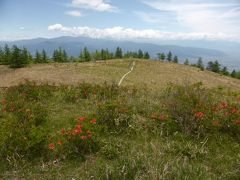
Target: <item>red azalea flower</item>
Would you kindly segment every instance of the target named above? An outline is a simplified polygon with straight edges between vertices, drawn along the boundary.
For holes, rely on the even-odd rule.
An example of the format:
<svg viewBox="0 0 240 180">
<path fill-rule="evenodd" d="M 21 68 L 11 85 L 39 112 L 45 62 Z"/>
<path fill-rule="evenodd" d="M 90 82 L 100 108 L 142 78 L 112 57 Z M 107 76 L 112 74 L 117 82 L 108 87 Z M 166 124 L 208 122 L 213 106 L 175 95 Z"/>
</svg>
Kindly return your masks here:
<svg viewBox="0 0 240 180">
<path fill-rule="evenodd" d="M 83 140 L 86 140 L 87 138 L 87 136 L 81 136 L 82 141 Z"/>
<path fill-rule="evenodd" d="M 225 109 L 229 106 L 228 105 L 226 102 L 221 102 L 220 104 L 220 108 Z"/>
<path fill-rule="evenodd" d="M 160 115 L 159 120 L 164 121 L 168 118 L 167 117 L 166 115 Z"/>
<path fill-rule="evenodd" d="M 220 122 L 218 120 L 214 120 L 213 122 L 212 120 L 212 125 L 215 126 L 220 126 Z"/>
<path fill-rule="evenodd" d="M 232 108 L 231 112 L 232 114 L 236 114 L 238 111 L 238 109 L 234 108 Z"/>
<path fill-rule="evenodd" d="M 76 124 L 76 129 L 82 129 L 84 127 L 82 125 L 78 124 L 77 126 Z"/>
<path fill-rule="evenodd" d="M 1 103 L 2 105 L 6 105 L 7 101 L 6 99 L 2 99 Z"/>
<path fill-rule="evenodd" d="M 48 147 L 49 147 L 50 150 L 54 150 L 55 148 L 55 147 L 54 143 L 50 143 Z"/>
<path fill-rule="evenodd" d="M 77 135 L 81 133 L 82 133 L 82 129 L 74 129 L 73 134 L 73 135 Z"/>
<path fill-rule="evenodd" d="M 81 122 L 82 122 L 87 118 L 83 117 L 79 117 L 78 121 L 79 120 Z"/>
<path fill-rule="evenodd" d="M 202 112 L 196 112 L 195 115 L 196 118 L 200 119 L 204 117 L 204 113 Z"/>
<path fill-rule="evenodd" d="M 60 139 L 57 143 L 58 145 L 62 145 L 63 143 Z"/>
<path fill-rule="evenodd" d="M 229 112 L 225 112 L 224 115 L 225 117 L 229 116 Z"/>
<path fill-rule="evenodd" d="M 97 120 L 95 118 L 91 120 L 90 123 L 92 124 L 96 124 L 97 122 Z"/>
<path fill-rule="evenodd" d="M 158 119 L 157 115 L 158 114 L 154 113 L 151 115 L 151 119 L 155 119 L 154 120 Z"/>
<path fill-rule="evenodd" d="M 235 125 L 239 125 L 240 127 L 240 120 L 235 120 L 234 123 Z"/>
<path fill-rule="evenodd" d="M 66 132 L 64 128 L 61 129 L 61 133 L 63 136 Z"/>
</svg>

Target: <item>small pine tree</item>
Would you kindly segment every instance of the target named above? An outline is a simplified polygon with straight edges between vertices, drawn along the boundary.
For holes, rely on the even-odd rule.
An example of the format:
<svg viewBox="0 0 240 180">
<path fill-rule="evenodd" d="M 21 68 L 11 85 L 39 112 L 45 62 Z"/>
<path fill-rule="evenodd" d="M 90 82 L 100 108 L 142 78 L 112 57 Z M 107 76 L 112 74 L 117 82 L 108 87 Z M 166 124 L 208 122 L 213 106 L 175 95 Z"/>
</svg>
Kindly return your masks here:
<svg viewBox="0 0 240 180">
<path fill-rule="evenodd" d="M 216 73 L 219 73 L 220 72 L 220 68 L 221 66 L 217 60 L 214 62 L 210 61 L 208 64 L 208 65 L 207 69 Z"/>
<path fill-rule="evenodd" d="M 19 49 L 16 45 L 13 45 L 12 50 L 12 54 L 9 64 L 11 69 L 12 68 L 18 68 L 25 67 L 28 63 L 29 65 L 28 58 L 28 53 L 25 48 L 25 50 L 23 50 Z"/>
<path fill-rule="evenodd" d="M 141 59 L 143 58 L 143 52 L 140 48 L 138 51 L 138 58 Z"/>
<path fill-rule="evenodd" d="M 197 65 L 196 66 L 202 70 L 204 70 L 204 65 L 201 57 L 200 56 L 197 62 Z"/>
<path fill-rule="evenodd" d="M 231 77 L 236 78 L 237 73 L 236 72 L 234 69 L 231 74 Z"/>
<path fill-rule="evenodd" d="M 121 48 L 119 47 L 117 47 L 115 53 L 115 58 L 118 59 L 119 57 L 119 59 L 123 58 L 123 53 Z"/>
<path fill-rule="evenodd" d="M 64 50 L 63 50 L 61 55 L 62 59 L 62 62 L 67 62 L 68 60 L 68 56 L 66 51 Z"/>
<path fill-rule="evenodd" d="M 35 54 L 35 60 L 34 58 L 35 62 L 36 63 L 42 63 L 42 57 L 38 50 L 37 50 Z"/>
<path fill-rule="evenodd" d="M 189 65 L 189 61 L 187 57 L 185 61 L 184 60 L 184 65 Z"/>
<path fill-rule="evenodd" d="M 170 50 L 169 53 L 167 55 L 167 59 L 170 63 L 172 60 L 172 54 Z"/>
<path fill-rule="evenodd" d="M 83 56 L 85 61 L 91 61 L 91 55 L 88 50 L 86 46 L 83 51 Z"/>
<path fill-rule="evenodd" d="M 3 64 L 4 60 L 4 53 L 1 46 L 0 47 L 0 64 Z"/>
<path fill-rule="evenodd" d="M 222 74 L 226 76 L 229 76 L 230 72 L 229 74 L 228 70 L 226 66 L 222 68 L 221 73 Z"/>
<path fill-rule="evenodd" d="M 175 54 L 173 61 L 174 63 L 178 63 L 178 58 Z"/>
<path fill-rule="evenodd" d="M 48 61 L 48 59 L 46 51 L 43 49 L 42 52 L 42 56 L 41 54 L 42 58 L 42 63 L 47 63 Z"/>
<path fill-rule="evenodd" d="M 145 52 L 143 58 L 146 59 L 150 59 L 150 56 L 148 52 Z"/>
<path fill-rule="evenodd" d="M 6 44 L 4 48 L 4 55 L 3 64 L 7 65 L 11 63 L 10 62 L 12 58 L 12 54 L 11 50 L 7 44 Z"/>
</svg>

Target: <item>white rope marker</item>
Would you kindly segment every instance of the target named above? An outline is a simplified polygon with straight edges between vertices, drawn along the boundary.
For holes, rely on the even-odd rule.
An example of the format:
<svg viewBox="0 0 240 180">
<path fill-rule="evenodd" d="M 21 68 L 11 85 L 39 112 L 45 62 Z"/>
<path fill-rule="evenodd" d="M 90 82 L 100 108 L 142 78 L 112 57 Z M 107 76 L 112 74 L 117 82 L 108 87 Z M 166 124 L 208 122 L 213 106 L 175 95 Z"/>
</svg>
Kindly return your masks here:
<svg viewBox="0 0 240 180">
<path fill-rule="evenodd" d="M 118 86 L 120 86 L 125 77 L 133 71 L 135 65 L 135 61 L 134 60 L 130 68 L 130 71 L 123 75 L 121 79 L 118 84 Z"/>
</svg>

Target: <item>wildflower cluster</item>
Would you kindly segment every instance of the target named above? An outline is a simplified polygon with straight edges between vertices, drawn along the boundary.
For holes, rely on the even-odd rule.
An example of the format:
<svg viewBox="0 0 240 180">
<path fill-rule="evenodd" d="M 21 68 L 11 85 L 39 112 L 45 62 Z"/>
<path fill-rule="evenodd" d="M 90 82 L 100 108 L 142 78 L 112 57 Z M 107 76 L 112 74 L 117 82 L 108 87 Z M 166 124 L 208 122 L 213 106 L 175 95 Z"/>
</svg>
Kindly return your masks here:
<svg viewBox="0 0 240 180">
<path fill-rule="evenodd" d="M 89 119 L 85 117 L 80 117 L 78 118 L 77 118 L 76 122 L 72 128 L 63 128 L 58 132 L 54 142 L 50 142 L 48 146 L 49 150 L 56 156 L 57 155 L 63 155 L 63 156 L 71 154 L 84 155 L 84 153 L 89 152 L 94 144 L 93 134 L 94 125 L 97 124 L 97 120 L 95 118 L 91 119 Z"/>
</svg>

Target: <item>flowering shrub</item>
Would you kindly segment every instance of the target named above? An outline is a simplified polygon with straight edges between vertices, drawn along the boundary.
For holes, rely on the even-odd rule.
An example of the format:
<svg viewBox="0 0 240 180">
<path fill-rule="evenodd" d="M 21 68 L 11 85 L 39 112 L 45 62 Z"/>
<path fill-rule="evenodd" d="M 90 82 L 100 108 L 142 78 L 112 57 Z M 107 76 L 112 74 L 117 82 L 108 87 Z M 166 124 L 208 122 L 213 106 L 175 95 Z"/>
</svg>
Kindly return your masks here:
<svg viewBox="0 0 240 180">
<path fill-rule="evenodd" d="M 1 101 L 1 110 L 3 114 L 3 117 L 0 124 L 0 151 L 1 155 L 4 159 L 8 156 L 8 159 L 19 157 L 30 157 L 32 158 L 38 156 L 43 155 L 45 151 L 45 141 L 47 134 L 46 130 L 43 127 L 48 117 L 47 107 L 40 101 L 40 97 L 41 87 L 36 86 L 35 84 L 27 83 L 27 84 L 9 88 L 6 91 L 5 97 Z"/>
<path fill-rule="evenodd" d="M 240 105 L 237 100 L 235 102 L 219 101 L 221 97 L 219 93 L 215 92 L 214 93 L 210 90 L 206 89 L 202 87 L 201 83 L 183 86 L 172 86 L 168 88 L 165 97 L 166 108 L 170 116 L 179 126 L 182 131 L 186 133 L 197 134 L 203 134 L 212 130 L 216 129 L 238 136 L 240 130 L 238 125 L 238 121 L 240 118 Z"/>
<path fill-rule="evenodd" d="M 123 101 L 113 100 L 98 105 L 97 114 L 97 116 L 99 120 L 99 124 L 106 128 L 107 132 L 115 133 L 119 133 L 123 132 L 127 127 L 128 129 L 131 119 L 131 107 L 126 107 L 127 105 L 127 103 Z"/>
<path fill-rule="evenodd" d="M 75 122 L 73 126 L 69 127 L 63 128 L 57 132 L 56 133 L 54 137 L 50 138 L 50 143 L 49 141 L 48 147 L 50 154 L 51 155 L 55 158 L 65 158 L 68 156 L 76 156 L 83 157 L 85 154 L 98 149 L 98 145 L 96 141 L 94 130 L 97 123 L 97 120 L 94 118 L 79 117 Z"/>
</svg>

